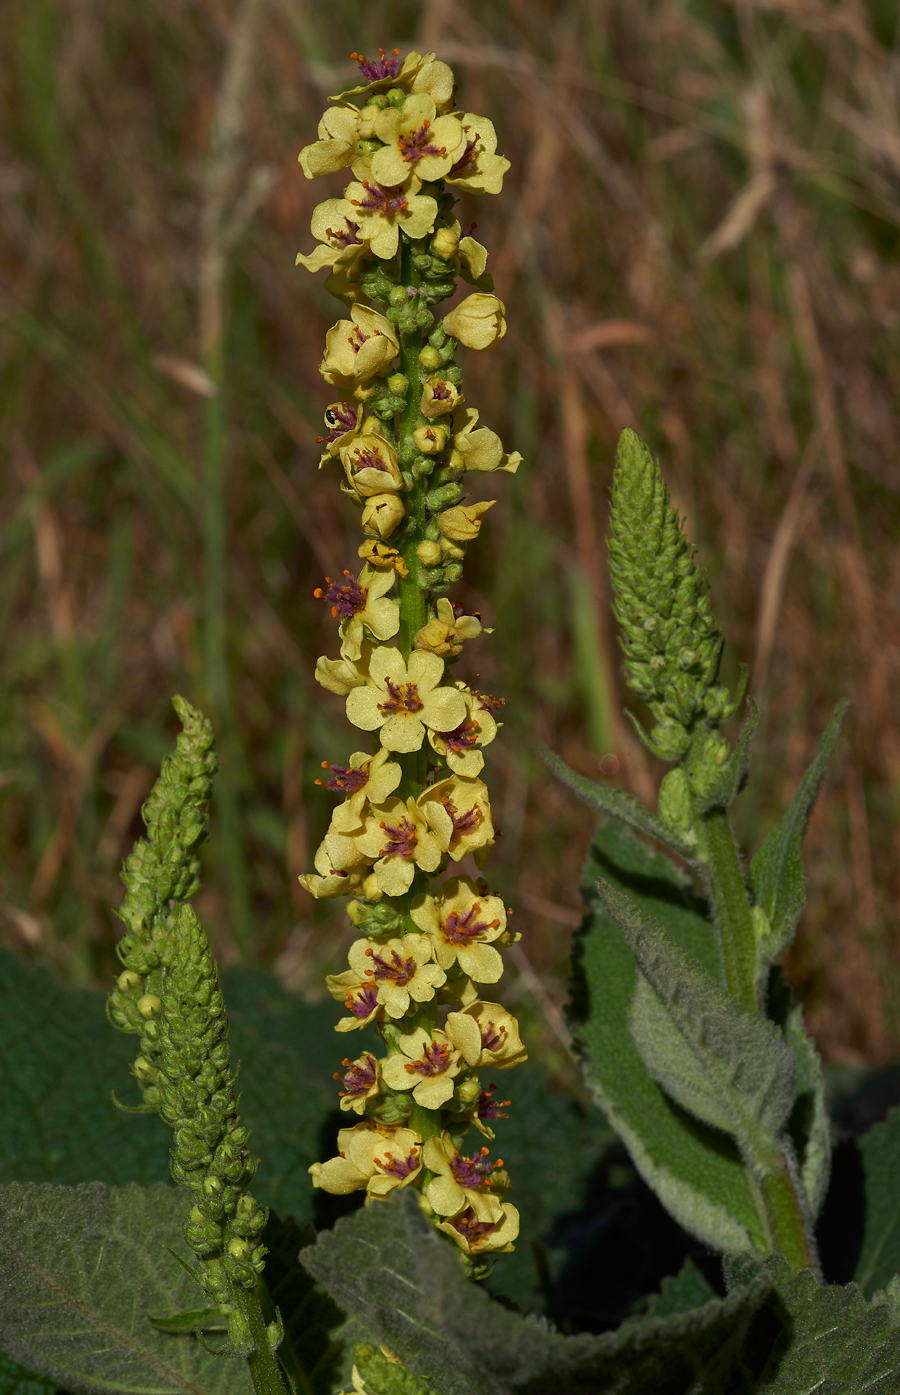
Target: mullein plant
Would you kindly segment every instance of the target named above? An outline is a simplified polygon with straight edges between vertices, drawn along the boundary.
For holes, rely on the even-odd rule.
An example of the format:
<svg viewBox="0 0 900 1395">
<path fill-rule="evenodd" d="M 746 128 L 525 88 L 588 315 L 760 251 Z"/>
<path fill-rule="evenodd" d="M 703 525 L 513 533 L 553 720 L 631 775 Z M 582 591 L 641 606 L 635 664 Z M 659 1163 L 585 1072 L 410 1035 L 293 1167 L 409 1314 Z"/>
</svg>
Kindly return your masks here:
<svg viewBox="0 0 900 1395">
<path fill-rule="evenodd" d="M 520 1224 L 500 1158 L 491 1158 L 492 1122 L 504 1116 L 489 1075 L 516 1065 L 526 1057 L 514 1016 L 487 997 L 503 973 L 502 948 L 514 941 L 503 900 L 479 877 L 442 874 L 471 855 L 479 870 L 495 839 L 482 750 L 497 736 L 499 702 L 453 675 L 464 645 L 484 632 L 479 615 L 466 615 L 447 595 L 462 576 L 465 555 L 493 501 L 467 501 L 468 475 L 516 471 L 520 462 L 464 399 L 457 349 L 491 350 L 506 333 L 504 310 L 486 270 L 488 251 L 453 216 L 457 193 L 499 193 L 509 162 L 498 154 L 491 121 L 456 107 L 454 73 L 433 54 L 395 52 L 370 61 L 357 55 L 362 82 L 330 99 L 315 140 L 298 157 L 307 177 L 350 171 L 344 195 L 317 205 L 310 225 L 319 245 L 296 260 L 310 271 L 327 270 L 326 286 L 349 310 L 327 333 L 320 373 L 340 398 L 326 409 L 320 466 L 337 471 L 341 489 L 361 516 L 360 568 L 315 590 L 338 622 L 339 653 L 318 659 L 315 676 L 324 688 L 345 698 L 347 718 L 375 747 L 352 753 L 346 766 L 324 762 L 326 787 L 340 797 L 311 872 L 299 879 L 313 897 L 351 897 L 346 912 L 358 932 L 346 971 L 328 977 L 328 989 L 347 1009 L 335 1029 L 343 1035 L 374 1024 L 385 1051 L 344 1058 L 339 1104 L 352 1121 L 338 1135 L 338 1156 L 310 1168 L 314 1185 L 338 1194 L 364 1190 L 370 1202 L 411 1187 L 437 1227 L 456 1243 L 470 1268 L 480 1272 L 488 1255 L 512 1249 Z M 433 308 L 454 294 L 458 276 L 477 288 L 441 318 Z M 481 1136 L 476 1147 L 463 1139 L 471 1125 Z"/>
<path fill-rule="evenodd" d="M 116 949 L 124 968 L 107 1003 L 108 1019 L 118 1030 L 139 1035 L 139 1051 L 131 1071 L 143 1095 L 143 1105 L 117 1107 L 135 1112 L 158 1112 L 174 1133 L 169 1165 L 174 1180 L 189 1191 L 194 1203 L 182 1235 L 199 1262 L 189 1269 L 209 1305 L 175 1317 L 173 1330 L 201 1330 L 210 1322 L 227 1318 L 228 1341 L 223 1351 L 246 1357 L 256 1395 L 284 1395 L 285 1386 L 275 1354 L 283 1336 L 281 1319 L 266 1323 L 258 1294 L 266 1250 L 260 1239 L 269 1214 L 248 1191 L 257 1165 L 248 1152 L 248 1131 L 240 1124 L 228 1043 L 228 1024 L 216 968 L 205 933 L 189 902 L 199 887 L 199 849 L 207 837 L 209 800 L 216 761 L 211 723 L 180 696 L 173 701 L 184 728 L 142 811 L 148 837 L 139 841 L 122 870 L 127 893 L 117 912 L 127 928 Z"/>
<path fill-rule="evenodd" d="M 720 728 L 741 706 L 747 674 L 743 668 L 734 694 L 718 678 L 724 640 L 710 606 L 705 582 L 656 462 L 638 435 L 627 429 L 620 439 L 611 492 L 609 559 L 626 681 L 653 718 L 650 732 L 628 711 L 639 738 L 656 757 L 672 766 L 661 782 L 655 815 L 622 790 L 591 784 L 547 752 L 548 763 L 583 799 L 614 821 L 599 833 L 584 884 L 590 915 L 575 955 L 599 991 L 586 1015 L 573 1003 L 573 1022 L 588 1079 L 603 1109 L 629 1146 L 637 1168 L 685 1228 L 719 1251 L 781 1253 L 795 1269 L 819 1270 L 814 1227 L 829 1179 L 830 1141 L 821 1063 L 775 960 L 791 943 L 805 900 L 799 847 L 847 705 L 840 704 L 786 815 L 745 868 L 726 812 L 745 782 L 758 709 L 751 699 L 742 731 L 732 748 Z M 690 875 L 627 835 L 624 824 L 673 852 Z M 621 933 L 633 957 L 622 960 L 614 938 Z M 691 900 L 691 878 L 707 899 Z"/>
</svg>

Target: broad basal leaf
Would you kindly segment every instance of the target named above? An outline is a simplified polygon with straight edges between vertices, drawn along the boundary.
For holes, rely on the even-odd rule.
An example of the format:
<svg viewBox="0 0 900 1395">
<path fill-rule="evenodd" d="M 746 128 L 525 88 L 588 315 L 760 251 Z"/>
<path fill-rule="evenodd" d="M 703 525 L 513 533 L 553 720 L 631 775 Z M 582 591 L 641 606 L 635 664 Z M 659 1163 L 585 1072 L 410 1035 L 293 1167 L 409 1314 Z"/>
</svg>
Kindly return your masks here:
<svg viewBox="0 0 900 1395">
<path fill-rule="evenodd" d="M 12 1358 L 0 1352 L 0 1395 L 55 1395 L 57 1388 L 57 1382 L 34 1374 L 28 1371 Z"/>
<path fill-rule="evenodd" d="M 752 1323 L 739 1369 L 729 1390 L 765 1395 L 896 1395 L 900 1388 L 900 1327 L 893 1326 L 889 1304 L 868 1304 L 858 1286 L 822 1286 L 808 1269 L 794 1276 L 781 1256 L 773 1256 L 760 1266 L 739 1266 L 743 1283 L 751 1272 L 756 1272 L 773 1284 L 768 1297 Z"/>
<path fill-rule="evenodd" d="M 677 1275 L 667 1277 L 662 1281 L 660 1294 L 652 1299 L 649 1306 L 649 1315 L 655 1317 L 661 1317 L 693 1310 L 700 1307 L 718 1295 L 703 1273 L 692 1259 L 688 1258 Z"/>
<path fill-rule="evenodd" d="M 169 1180 L 170 1130 L 154 1115 L 126 1115 L 115 1108 L 110 1094 L 129 1104 L 139 1099 L 128 1070 L 134 1054 L 133 1041 L 112 1029 L 106 1019 L 103 994 L 59 987 L 44 967 L 30 964 L 8 950 L 0 950 L 0 1087 L 4 1126 L 0 1133 L 0 1181 L 55 1182 L 71 1185 L 96 1180 L 115 1185 Z M 284 992 L 272 976 L 247 970 L 224 975 L 223 989 L 231 1023 L 232 1061 L 240 1061 L 241 1119 L 253 1133 L 253 1150 L 264 1159 L 253 1188 L 262 1203 L 305 1220 L 312 1215 L 312 1194 L 307 1169 L 319 1156 L 319 1132 L 334 1103 L 330 1074 L 339 1056 L 332 1004 L 310 1007 L 298 997 Z"/>
<path fill-rule="evenodd" d="M 162 1333 L 149 1322 L 147 1312 L 177 1312 L 197 1305 L 198 1287 L 169 1252 L 169 1247 L 185 1252 L 180 1229 L 191 1205 L 184 1193 L 167 1186 L 108 1188 L 98 1182 L 74 1188 L 13 1183 L 0 1189 L 0 1347 L 29 1369 L 53 1379 L 68 1391 L 146 1395 L 249 1395 L 251 1388 L 246 1362 L 216 1359 L 193 1338 Z"/>
<path fill-rule="evenodd" d="M 610 821 L 598 830 L 583 871 L 582 889 L 589 911 L 574 944 L 570 1020 L 582 1057 L 586 1080 L 608 1120 L 627 1144 L 637 1169 L 683 1227 L 714 1248 L 737 1251 L 764 1247 L 761 1225 L 738 1147 L 730 1138 L 700 1122 L 674 1103 L 651 1076 L 630 1035 L 628 1014 L 639 976 L 634 954 L 597 896 L 596 879 L 602 877 L 632 898 L 639 908 L 659 921 L 677 944 L 704 967 L 711 980 L 721 981 L 717 941 L 704 904 L 693 897 L 682 874 L 662 855 L 651 851 L 618 822 Z"/>
<path fill-rule="evenodd" d="M 859 1141 L 865 1177 L 865 1227 L 863 1244 L 854 1277 L 866 1295 L 887 1287 L 893 1276 L 900 1272 L 900 1108 L 893 1108 L 884 1122 L 875 1125 Z"/>
<path fill-rule="evenodd" d="M 769 835 L 752 859 L 749 870 L 749 878 L 755 901 L 765 912 L 769 922 L 769 932 L 759 944 L 760 965 L 769 964 L 790 944 L 805 902 L 806 879 L 801 863 L 801 845 L 826 768 L 837 739 L 848 704 L 843 702 L 837 705 L 830 723 L 822 737 L 818 754 L 804 775 L 791 803 L 781 822 Z"/>
<path fill-rule="evenodd" d="M 452 1248 L 422 1214 L 413 1195 L 402 1193 L 338 1221 L 333 1231 L 320 1233 L 315 1246 L 303 1251 L 303 1264 L 342 1307 L 356 1314 L 375 1342 L 385 1344 L 442 1395 L 655 1395 L 721 1395 L 730 1370 L 739 1357 L 750 1319 L 768 1291 L 764 1280 L 686 1315 L 627 1322 L 614 1333 L 565 1336 L 541 1321 L 522 1317 L 493 1301 L 467 1279 Z"/>
<path fill-rule="evenodd" d="M 635 956 L 640 972 L 629 1016 L 632 1037 L 650 1074 L 677 1103 L 706 1123 L 733 1136 L 750 1163 L 771 1152 L 771 1141 L 781 1132 L 795 1100 L 794 1059 L 777 1027 L 740 1007 L 668 937 L 662 926 L 614 886 L 601 880 L 597 890 Z"/>
</svg>

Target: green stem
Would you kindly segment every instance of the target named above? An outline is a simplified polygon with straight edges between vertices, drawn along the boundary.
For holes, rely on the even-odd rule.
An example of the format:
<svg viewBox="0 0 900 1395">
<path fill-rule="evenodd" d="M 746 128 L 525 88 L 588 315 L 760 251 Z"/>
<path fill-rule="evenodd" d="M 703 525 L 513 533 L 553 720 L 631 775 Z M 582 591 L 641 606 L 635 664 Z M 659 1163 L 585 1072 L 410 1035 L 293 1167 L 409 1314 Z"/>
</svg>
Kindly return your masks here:
<svg viewBox="0 0 900 1395">
<path fill-rule="evenodd" d="M 722 952 L 727 989 L 731 998 L 752 1013 L 758 1015 L 756 943 L 748 894 L 727 812 L 718 807 L 698 819 L 698 834 Z M 783 1151 L 773 1142 L 765 1157 L 758 1159 L 758 1166 L 748 1172 L 769 1249 L 782 1254 L 795 1269 L 810 1267 L 818 1271 L 818 1258 L 798 1180 Z"/>
<path fill-rule="evenodd" d="M 756 985 L 756 945 L 749 900 L 726 810 L 717 807 L 698 819 L 698 834 L 722 952 L 727 990 L 733 999 L 755 1014 L 759 1012 Z"/>
<path fill-rule="evenodd" d="M 818 1253 L 809 1220 L 798 1192 L 799 1182 L 784 1153 L 773 1143 L 771 1156 L 764 1170 L 758 1174 L 748 1172 L 769 1250 L 781 1254 L 795 1271 L 810 1267 L 816 1274 L 820 1272 Z"/>
<path fill-rule="evenodd" d="M 254 1351 L 248 1358 L 249 1372 L 256 1395 L 287 1395 L 287 1389 L 275 1354 L 270 1349 L 267 1336 L 266 1325 L 257 1291 L 235 1285 L 234 1300 L 247 1322 Z"/>
</svg>

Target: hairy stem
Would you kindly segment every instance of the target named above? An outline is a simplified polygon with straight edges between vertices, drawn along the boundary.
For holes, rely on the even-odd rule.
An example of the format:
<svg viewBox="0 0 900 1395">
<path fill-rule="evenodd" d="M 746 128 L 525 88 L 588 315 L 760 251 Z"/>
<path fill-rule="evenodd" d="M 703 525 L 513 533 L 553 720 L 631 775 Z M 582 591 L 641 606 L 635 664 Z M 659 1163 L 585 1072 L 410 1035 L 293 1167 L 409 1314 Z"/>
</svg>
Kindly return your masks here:
<svg viewBox="0 0 900 1395">
<path fill-rule="evenodd" d="M 727 989 L 733 999 L 755 1014 L 759 1011 L 756 987 L 756 946 L 749 899 L 726 809 L 716 808 L 702 816 L 696 823 L 709 891 L 713 902 L 723 959 Z"/>
<path fill-rule="evenodd" d="M 247 1322 L 254 1350 L 247 1360 L 255 1395 L 286 1395 L 287 1387 L 281 1372 L 276 1355 L 270 1348 L 267 1336 L 266 1324 L 257 1290 L 235 1285 L 234 1301 Z"/>
</svg>

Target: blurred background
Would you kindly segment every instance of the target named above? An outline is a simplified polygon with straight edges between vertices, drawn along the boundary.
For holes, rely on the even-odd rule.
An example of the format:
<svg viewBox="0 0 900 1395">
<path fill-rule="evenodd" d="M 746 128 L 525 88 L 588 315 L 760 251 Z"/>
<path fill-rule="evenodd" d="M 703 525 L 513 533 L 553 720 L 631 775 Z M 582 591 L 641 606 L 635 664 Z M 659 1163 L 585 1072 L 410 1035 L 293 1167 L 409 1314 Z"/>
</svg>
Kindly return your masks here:
<svg viewBox="0 0 900 1395">
<path fill-rule="evenodd" d="M 336 652 L 332 617 L 311 595 L 325 574 L 356 566 L 357 521 L 314 445 L 331 392 L 316 372 L 325 333 L 342 309 L 293 258 L 311 247 L 311 208 L 344 188 L 340 176 L 306 182 L 296 155 L 314 136 L 326 96 L 354 80 L 353 50 L 433 48 L 456 69 L 461 106 L 490 116 L 512 166 L 501 197 L 461 200 L 461 223 L 476 221 L 510 325 L 498 350 L 463 363 L 468 403 L 526 459 L 516 478 L 505 477 L 456 597 L 496 631 L 466 649 L 460 674 L 505 699 L 503 731 L 487 755 L 496 823 L 504 830 L 490 869 L 522 932 L 506 993 L 564 1069 L 566 951 L 579 917 L 578 872 L 596 821 L 546 774 L 537 749 L 544 740 L 581 772 L 653 799 L 662 769 L 638 747 L 620 718 L 625 692 L 608 605 L 604 536 L 614 445 L 623 426 L 638 428 L 658 455 L 704 565 L 727 640 L 725 677 L 747 662 L 763 717 L 750 784 L 733 811 L 745 849 L 753 851 L 785 808 L 839 697 L 852 701 L 841 745 L 806 840 L 809 905 L 787 967 L 826 1060 L 850 1068 L 886 1064 L 900 1048 L 900 970 L 895 908 L 900 880 L 900 420 L 900 73 L 897 0 L 490 0 L 368 0 L 146 0 L 14 0 L 4 8 L 0 142 L 0 939 L 30 954 L 48 956 L 71 983 L 101 982 L 113 972 L 120 862 L 141 830 L 140 807 L 176 729 L 169 696 L 180 691 L 216 718 L 222 768 L 199 912 L 222 958 L 274 965 L 287 986 L 314 999 L 353 938 L 338 901 L 314 903 L 298 885 L 330 818 L 331 797 L 313 785 L 322 759 L 344 761 L 355 746 L 341 704 L 313 682 L 316 656 Z"/>
</svg>

